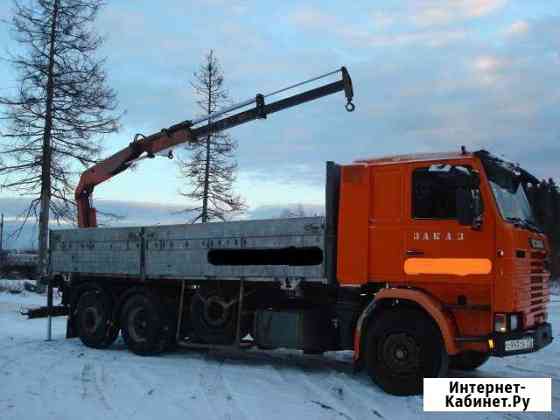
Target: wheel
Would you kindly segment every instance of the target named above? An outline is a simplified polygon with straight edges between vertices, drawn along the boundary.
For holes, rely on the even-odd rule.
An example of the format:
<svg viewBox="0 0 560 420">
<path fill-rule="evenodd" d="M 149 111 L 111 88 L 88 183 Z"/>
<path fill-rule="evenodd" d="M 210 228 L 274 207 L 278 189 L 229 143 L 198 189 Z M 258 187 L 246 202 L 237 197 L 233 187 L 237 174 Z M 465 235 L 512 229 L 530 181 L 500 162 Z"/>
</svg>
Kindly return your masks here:
<svg viewBox="0 0 560 420">
<path fill-rule="evenodd" d="M 444 375 L 447 371 L 448 365 L 448 358 L 439 329 L 433 321 L 421 311 L 411 308 L 390 310 L 371 320 L 368 328 L 364 355 L 366 370 L 375 383 L 379 385 L 384 391 L 396 395 L 416 395 L 423 391 L 423 377 L 436 377 Z"/>
<path fill-rule="evenodd" d="M 100 349 L 109 347 L 116 339 L 120 330 L 112 318 L 113 314 L 113 307 L 111 298 L 107 293 L 98 288 L 85 291 L 80 297 L 76 306 L 75 323 L 79 337 L 86 346 Z"/>
<path fill-rule="evenodd" d="M 485 353 L 474 351 L 467 351 L 456 355 L 450 356 L 449 368 L 454 369 L 471 371 L 476 369 L 485 363 L 490 357 L 489 353 Z"/>
<path fill-rule="evenodd" d="M 150 294 L 137 294 L 128 298 L 123 306 L 121 318 L 122 335 L 127 346 L 133 353 L 141 355 L 152 355 L 160 353 L 169 348 L 173 340 L 173 334 L 169 319 L 165 316 L 165 312 L 157 297 Z"/>
<path fill-rule="evenodd" d="M 225 345 L 233 343 L 236 336 L 238 303 L 237 302 L 238 292 L 237 288 L 200 287 L 192 298 L 190 309 L 190 320 L 194 337 L 201 342 L 209 344 Z M 248 332 L 250 327 L 249 322 L 243 319 L 241 327 L 241 337 L 245 336 Z"/>
</svg>

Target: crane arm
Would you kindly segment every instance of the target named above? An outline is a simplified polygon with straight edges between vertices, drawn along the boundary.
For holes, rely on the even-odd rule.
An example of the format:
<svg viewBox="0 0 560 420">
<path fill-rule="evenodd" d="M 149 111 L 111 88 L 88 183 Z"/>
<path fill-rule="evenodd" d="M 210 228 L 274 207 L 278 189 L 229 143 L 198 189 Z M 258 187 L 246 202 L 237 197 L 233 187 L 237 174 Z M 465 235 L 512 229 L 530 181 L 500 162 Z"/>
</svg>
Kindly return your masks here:
<svg viewBox="0 0 560 420">
<path fill-rule="evenodd" d="M 327 96 L 344 90 L 347 101 L 346 108 L 349 112 L 354 110 L 352 81 L 346 68 L 341 69 L 291 86 L 266 95 L 257 94 L 255 98 L 235 105 L 194 121 L 185 121 L 162 130 L 149 136 L 136 135 L 133 142 L 123 149 L 86 170 L 82 174 L 75 192 L 78 216 L 78 225 L 83 228 L 97 226 L 96 211 L 92 204 L 92 193 L 96 186 L 129 168 L 135 162 L 145 157 L 153 157 L 157 154 L 181 144 L 191 142 L 195 142 L 209 134 L 219 132 L 258 119 L 264 119 L 267 115 Z M 341 79 L 268 104 L 264 103 L 266 98 L 333 74 L 340 72 L 342 75 Z M 253 108 L 225 117 L 217 119 L 225 114 L 255 103 Z M 203 126 L 194 127 L 204 121 L 208 122 Z"/>
</svg>

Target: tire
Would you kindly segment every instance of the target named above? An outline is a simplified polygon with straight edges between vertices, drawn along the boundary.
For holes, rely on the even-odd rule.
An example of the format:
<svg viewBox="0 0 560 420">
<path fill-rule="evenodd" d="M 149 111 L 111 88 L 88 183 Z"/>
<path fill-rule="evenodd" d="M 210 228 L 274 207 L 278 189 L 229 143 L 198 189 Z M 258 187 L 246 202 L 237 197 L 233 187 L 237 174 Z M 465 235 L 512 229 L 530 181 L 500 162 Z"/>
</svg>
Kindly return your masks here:
<svg viewBox="0 0 560 420">
<path fill-rule="evenodd" d="M 173 339 L 173 335 L 171 326 L 163 308 L 156 296 L 149 294 L 135 294 L 127 299 L 123 307 L 121 314 L 121 318 L 122 336 L 129 350 L 136 354 L 144 356 L 159 354 L 170 347 Z"/>
<path fill-rule="evenodd" d="M 190 320 L 194 338 L 202 343 L 218 345 L 227 345 L 231 344 L 235 341 L 237 324 L 238 303 L 227 305 L 238 297 L 238 291 L 234 288 L 200 287 L 192 298 L 190 309 Z M 241 327 L 241 337 L 245 336 L 249 331 L 250 323 L 243 319 Z"/>
<path fill-rule="evenodd" d="M 113 318 L 113 306 L 112 301 L 109 295 L 101 289 L 96 288 L 87 290 L 80 295 L 76 306 L 74 324 L 76 326 L 78 335 L 83 344 L 89 347 L 100 349 L 106 348 L 113 344 L 118 336 L 119 330 Z"/>
<path fill-rule="evenodd" d="M 367 333 L 364 359 L 367 372 L 376 384 L 390 394 L 402 396 L 420 394 L 423 389 L 423 378 L 443 376 L 447 372 L 448 364 L 448 356 L 438 327 L 429 317 L 419 310 L 411 308 L 389 310 L 378 317 L 370 320 Z"/>
<path fill-rule="evenodd" d="M 487 362 L 490 357 L 489 353 L 485 353 L 474 351 L 467 351 L 460 354 L 451 356 L 450 357 L 449 367 L 452 369 L 471 371 L 475 370 Z"/>
</svg>

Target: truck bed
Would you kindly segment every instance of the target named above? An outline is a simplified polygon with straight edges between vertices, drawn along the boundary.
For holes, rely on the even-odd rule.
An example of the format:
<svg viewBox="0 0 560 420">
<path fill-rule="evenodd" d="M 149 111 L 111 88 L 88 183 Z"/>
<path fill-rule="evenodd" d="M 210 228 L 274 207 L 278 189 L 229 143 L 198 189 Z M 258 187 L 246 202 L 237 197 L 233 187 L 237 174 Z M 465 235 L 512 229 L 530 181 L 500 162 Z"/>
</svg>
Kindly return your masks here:
<svg viewBox="0 0 560 420">
<path fill-rule="evenodd" d="M 327 283 L 325 249 L 327 240 L 324 216 L 281 219 L 138 227 L 71 229 L 51 230 L 50 235 L 50 271 L 52 275 L 78 273 L 83 275 L 139 278 L 143 279 L 226 280 L 236 280 L 243 278 L 254 281 L 276 281 L 288 278 L 296 278 L 317 282 Z"/>
</svg>

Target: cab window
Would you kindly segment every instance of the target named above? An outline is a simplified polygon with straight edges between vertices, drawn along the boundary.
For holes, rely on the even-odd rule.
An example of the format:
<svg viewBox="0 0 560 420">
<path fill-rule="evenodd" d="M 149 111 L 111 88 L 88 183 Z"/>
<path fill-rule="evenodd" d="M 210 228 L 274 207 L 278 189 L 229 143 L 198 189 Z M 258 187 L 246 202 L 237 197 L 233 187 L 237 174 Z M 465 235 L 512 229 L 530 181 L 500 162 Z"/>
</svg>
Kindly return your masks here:
<svg viewBox="0 0 560 420">
<path fill-rule="evenodd" d="M 453 219 L 457 217 L 456 204 L 456 186 L 450 185 L 441 176 L 436 173 L 430 172 L 428 167 L 414 170 L 412 178 L 412 217 L 416 219 Z"/>
</svg>

